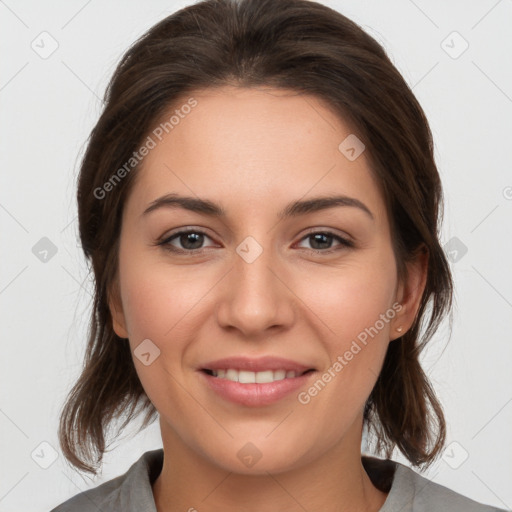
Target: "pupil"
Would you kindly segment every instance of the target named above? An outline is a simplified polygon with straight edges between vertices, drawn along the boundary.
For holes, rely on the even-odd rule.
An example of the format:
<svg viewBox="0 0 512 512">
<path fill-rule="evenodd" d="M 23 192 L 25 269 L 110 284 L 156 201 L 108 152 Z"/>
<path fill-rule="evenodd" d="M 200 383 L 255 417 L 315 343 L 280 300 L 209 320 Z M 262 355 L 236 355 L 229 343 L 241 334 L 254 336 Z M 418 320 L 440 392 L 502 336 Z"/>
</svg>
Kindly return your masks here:
<svg viewBox="0 0 512 512">
<path fill-rule="evenodd" d="M 331 235 L 321 234 L 323 233 L 318 233 L 311 236 L 313 236 L 313 249 L 314 247 L 315 249 L 314 244 L 318 242 L 319 242 L 321 246 L 322 242 L 322 239 L 321 241 L 322 238 L 324 242 L 322 243 L 329 245 L 329 242 L 332 237 Z M 325 248 L 325 247 L 320 246 L 322 247 L 315 247 L 318 249 Z M 327 242 L 325 242 L 325 239 L 327 239 Z"/>
<path fill-rule="evenodd" d="M 183 246 L 188 249 L 196 249 L 201 247 L 202 243 L 202 239 L 203 235 L 198 233 L 188 233 L 181 236 L 181 241 Z M 191 241 L 192 242 L 191 247 L 189 243 L 189 242 Z M 195 241 L 196 245 L 197 246 L 193 246 Z"/>
</svg>

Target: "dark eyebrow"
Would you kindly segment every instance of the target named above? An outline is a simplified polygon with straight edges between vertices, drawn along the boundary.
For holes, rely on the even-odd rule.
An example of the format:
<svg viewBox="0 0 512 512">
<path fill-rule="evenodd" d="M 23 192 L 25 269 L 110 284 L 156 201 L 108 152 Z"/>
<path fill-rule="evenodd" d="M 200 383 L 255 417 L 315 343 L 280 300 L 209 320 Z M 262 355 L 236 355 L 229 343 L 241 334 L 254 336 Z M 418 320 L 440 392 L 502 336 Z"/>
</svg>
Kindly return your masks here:
<svg viewBox="0 0 512 512">
<path fill-rule="evenodd" d="M 281 219 L 301 215 L 318 211 L 338 206 L 356 207 L 363 211 L 374 221 L 374 216 L 368 207 L 364 203 L 357 199 L 342 195 L 337 196 L 318 197 L 307 200 L 292 202 L 283 209 L 277 216 Z"/>
<path fill-rule="evenodd" d="M 307 200 L 299 201 L 295 201 L 287 205 L 282 211 L 278 213 L 278 218 L 282 220 L 286 218 L 307 214 L 338 206 L 356 207 L 365 212 L 370 218 L 374 220 L 374 216 L 367 206 L 357 199 L 342 195 L 340 196 L 334 196 L 318 197 Z M 180 208 L 214 217 L 219 217 L 224 218 L 228 215 L 222 207 L 211 201 L 188 196 L 182 196 L 172 193 L 163 196 L 151 202 L 142 215 L 146 215 L 155 210 L 163 207 L 170 208 Z"/>
</svg>

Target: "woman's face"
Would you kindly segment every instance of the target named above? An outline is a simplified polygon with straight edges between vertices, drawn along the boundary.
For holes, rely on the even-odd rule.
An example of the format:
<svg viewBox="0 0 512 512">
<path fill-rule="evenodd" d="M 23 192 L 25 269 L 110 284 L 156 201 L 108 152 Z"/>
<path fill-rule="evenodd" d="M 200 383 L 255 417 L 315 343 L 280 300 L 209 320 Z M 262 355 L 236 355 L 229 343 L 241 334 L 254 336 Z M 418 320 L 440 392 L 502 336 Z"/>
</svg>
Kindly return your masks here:
<svg viewBox="0 0 512 512">
<path fill-rule="evenodd" d="M 159 412 L 164 443 L 230 471 L 242 473 L 280 472 L 347 449 L 359 451 L 363 408 L 377 378 L 390 340 L 397 337 L 396 326 L 410 327 L 422 288 L 420 272 L 411 271 L 411 286 L 399 284 L 384 201 L 371 174 L 363 147 L 346 125 L 314 97 L 271 89 L 238 89 L 227 87 L 194 93 L 195 107 L 181 109 L 188 97 L 165 116 L 167 122 L 177 108 L 181 114 L 166 129 L 156 128 L 150 135 L 153 141 L 124 209 L 119 258 L 119 303 L 110 302 L 117 335 L 128 339 L 143 388 Z M 153 203 L 163 197 L 192 198 L 189 209 L 177 202 Z M 339 202 L 322 209 L 322 203 L 309 201 L 340 196 Z M 215 208 L 200 206 L 202 200 L 214 204 Z"/>
</svg>

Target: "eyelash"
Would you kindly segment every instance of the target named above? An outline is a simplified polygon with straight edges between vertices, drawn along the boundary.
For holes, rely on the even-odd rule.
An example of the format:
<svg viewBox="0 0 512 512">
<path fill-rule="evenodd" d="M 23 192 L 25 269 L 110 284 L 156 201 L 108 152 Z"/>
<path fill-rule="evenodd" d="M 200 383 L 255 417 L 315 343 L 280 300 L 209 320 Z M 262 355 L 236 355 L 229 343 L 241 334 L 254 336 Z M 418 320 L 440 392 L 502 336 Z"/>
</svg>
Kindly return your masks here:
<svg viewBox="0 0 512 512">
<path fill-rule="evenodd" d="M 193 249 L 189 250 L 185 249 L 180 249 L 170 245 L 171 241 L 183 235 L 190 234 L 196 234 L 203 235 L 208 238 L 210 238 L 205 232 L 194 229 L 180 231 L 156 243 L 157 246 L 162 246 L 166 250 L 176 254 L 200 255 L 208 248 Z M 354 248 L 354 243 L 350 240 L 346 239 L 332 232 L 319 230 L 320 231 L 313 231 L 306 234 L 300 241 L 304 240 L 315 235 L 320 234 L 326 235 L 340 242 L 340 246 L 338 248 L 322 250 L 323 249 L 309 249 L 315 253 L 330 254 L 344 248 Z"/>
</svg>

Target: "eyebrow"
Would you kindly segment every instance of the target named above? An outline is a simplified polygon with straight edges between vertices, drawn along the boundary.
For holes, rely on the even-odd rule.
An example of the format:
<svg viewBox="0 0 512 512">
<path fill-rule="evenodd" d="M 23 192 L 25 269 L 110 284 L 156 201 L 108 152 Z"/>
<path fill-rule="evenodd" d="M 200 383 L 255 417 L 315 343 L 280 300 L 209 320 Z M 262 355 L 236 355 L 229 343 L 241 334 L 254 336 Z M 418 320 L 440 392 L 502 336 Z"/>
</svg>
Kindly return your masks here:
<svg viewBox="0 0 512 512">
<path fill-rule="evenodd" d="M 282 220 L 288 218 L 307 214 L 335 207 L 354 207 L 363 211 L 374 221 L 374 216 L 368 207 L 358 199 L 342 195 L 335 196 L 323 196 L 305 200 L 291 202 L 282 210 L 278 214 L 278 218 Z M 160 208 L 181 208 L 198 213 L 214 217 L 226 218 L 227 213 L 221 206 L 209 200 L 188 196 L 181 196 L 174 193 L 170 193 L 158 198 L 151 202 L 142 215 L 142 217 Z"/>
</svg>

